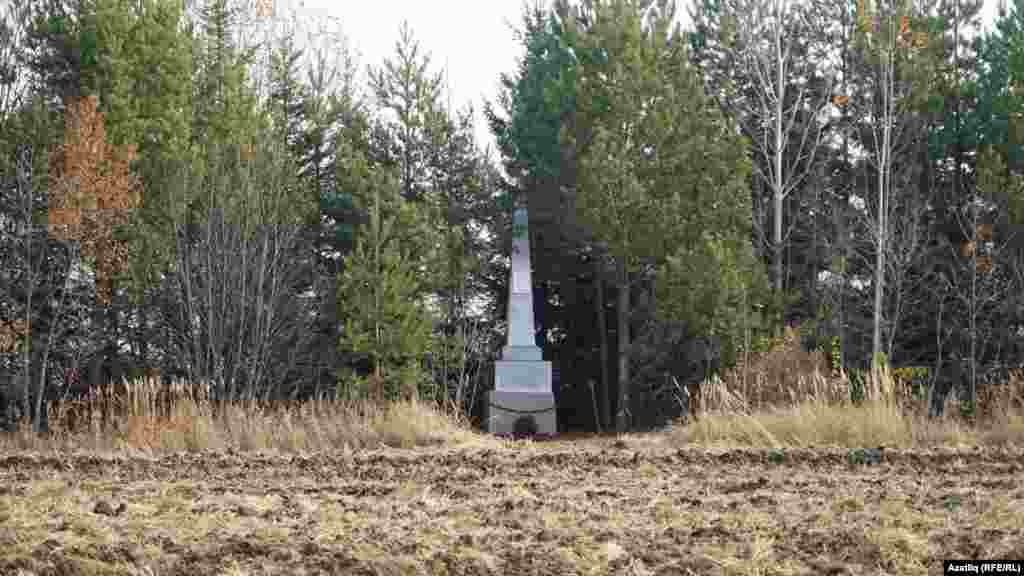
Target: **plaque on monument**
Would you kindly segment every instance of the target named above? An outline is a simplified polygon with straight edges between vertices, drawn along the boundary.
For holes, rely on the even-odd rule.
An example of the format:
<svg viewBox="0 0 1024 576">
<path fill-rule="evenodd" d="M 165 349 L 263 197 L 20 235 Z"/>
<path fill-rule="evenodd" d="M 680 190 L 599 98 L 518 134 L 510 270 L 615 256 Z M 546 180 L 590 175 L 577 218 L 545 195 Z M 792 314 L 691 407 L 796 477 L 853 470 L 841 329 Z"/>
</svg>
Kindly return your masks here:
<svg viewBox="0 0 1024 576">
<path fill-rule="evenodd" d="M 551 363 L 542 360 L 542 352 L 536 344 L 533 308 L 527 210 L 519 207 L 513 214 L 513 247 L 511 257 L 511 276 L 509 284 L 507 343 L 502 351 L 501 360 L 495 361 L 495 390 L 491 392 L 488 414 L 488 431 L 501 435 L 513 435 L 522 430 L 528 430 L 533 434 L 550 436 L 556 434 L 556 413 L 552 386 Z"/>
</svg>

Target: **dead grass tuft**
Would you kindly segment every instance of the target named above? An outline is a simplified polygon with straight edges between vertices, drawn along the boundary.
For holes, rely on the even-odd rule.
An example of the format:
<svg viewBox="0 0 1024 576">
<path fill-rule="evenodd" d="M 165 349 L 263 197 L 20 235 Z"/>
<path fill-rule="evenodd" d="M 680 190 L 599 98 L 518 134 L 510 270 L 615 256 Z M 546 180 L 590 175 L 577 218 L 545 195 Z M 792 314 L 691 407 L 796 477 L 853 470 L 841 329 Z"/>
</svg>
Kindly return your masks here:
<svg viewBox="0 0 1024 576">
<path fill-rule="evenodd" d="M 828 359 L 824 353 L 819 351 L 807 351 L 802 348 L 798 328 L 787 326 L 782 336 L 778 338 L 768 351 L 746 358 L 747 362 L 724 372 L 717 389 L 702 391 L 702 406 L 709 410 L 737 408 L 736 401 L 732 397 L 738 396 L 744 405 L 753 409 L 791 404 L 802 399 L 839 400 L 849 396 L 848 389 L 825 377 L 830 371 Z M 716 404 L 715 393 L 719 394 L 717 401 L 725 404 Z M 730 394 L 724 395 L 723 386 Z"/>
</svg>

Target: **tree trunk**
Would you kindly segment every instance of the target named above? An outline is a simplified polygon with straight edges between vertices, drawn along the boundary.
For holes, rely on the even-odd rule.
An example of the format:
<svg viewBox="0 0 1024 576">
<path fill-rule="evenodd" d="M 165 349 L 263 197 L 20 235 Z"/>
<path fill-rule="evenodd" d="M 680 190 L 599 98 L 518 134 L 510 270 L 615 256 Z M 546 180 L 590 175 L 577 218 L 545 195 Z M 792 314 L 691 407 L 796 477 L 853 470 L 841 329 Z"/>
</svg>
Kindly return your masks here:
<svg viewBox="0 0 1024 576">
<path fill-rule="evenodd" d="M 44 396 L 46 393 L 47 373 L 47 369 L 49 358 L 53 345 L 53 333 L 55 328 L 51 327 L 48 336 L 48 341 L 43 353 L 40 365 L 38 381 L 34 399 L 35 403 L 32 419 L 34 432 L 38 433 L 44 430 L 44 414 L 47 407 L 44 402 Z M 45 427 L 48 428 L 48 421 Z"/>
<path fill-rule="evenodd" d="M 878 219 L 875 282 L 872 354 L 872 367 L 879 361 L 882 350 L 882 337 L 885 261 L 885 253 L 887 246 L 887 201 L 889 181 L 889 174 L 892 150 L 891 145 L 891 129 L 893 100 L 891 55 L 886 55 L 880 70 L 882 81 L 882 103 L 883 113 L 882 144 L 878 156 L 879 167 L 877 180 L 878 194 Z"/>
<path fill-rule="evenodd" d="M 571 382 L 572 386 L 576 387 L 582 382 L 589 382 L 592 396 L 595 392 L 590 376 L 581 377 L 578 367 L 577 354 L 579 338 L 579 323 L 567 321 L 564 324 L 568 337 L 560 343 L 556 352 L 560 366 L 560 373 L 565 375 L 560 383 L 561 389 L 556 392 L 556 398 L 560 398 L 561 393 L 565 388 L 567 382 Z M 567 273 L 563 276 L 559 290 L 559 298 L 562 302 L 562 318 L 578 318 L 581 311 L 578 306 L 577 295 L 577 280 L 575 269 L 566 268 Z M 595 429 L 600 429 L 599 412 L 595 409 L 592 415 L 595 420 Z M 596 408 L 596 404 L 592 407 Z"/>
<path fill-rule="evenodd" d="M 465 394 L 465 388 L 468 384 L 468 380 L 465 377 L 469 360 L 467 353 L 467 347 L 465 325 L 464 319 L 460 318 L 456 320 L 456 345 L 459 346 L 457 370 L 458 377 L 455 394 L 455 404 L 460 414 L 464 410 Z M 443 400 L 447 401 L 448 396 L 447 383 L 447 373 L 445 373 L 442 387 Z M 460 285 L 460 292 L 464 295 L 464 281 Z"/>
<path fill-rule="evenodd" d="M 605 429 L 610 428 L 611 418 L 610 408 L 611 402 L 609 375 L 609 354 L 607 321 L 605 305 L 604 279 L 602 273 L 600 260 L 596 263 L 594 281 L 596 289 L 595 305 L 598 324 L 598 331 L 600 355 L 600 386 L 599 391 L 601 427 Z"/>
<path fill-rule="evenodd" d="M 31 380 L 30 371 L 32 350 L 35 344 L 32 338 L 32 315 L 33 295 L 36 288 L 36 270 L 33 269 L 31 253 L 33 234 L 31 215 L 31 192 L 28 192 L 29 203 L 25 205 L 24 216 L 28 232 L 26 237 L 25 260 L 25 292 L 26 296 L 25 313 L 25 336 L 27 340 L 24 346 L 22 361 L 23 384 L 22 413 L 23 418 L 32 417 L 31 388 Z M 38 420 L 33 420 L 33 432 L 38 432 Z"/>
<path fill-rule="evenodd" d="M 783 250 L 782 213 L 784 204 L 781 189 L 781 183 L 777 182 L 774 187 L 773 196 L 773 215 L 772 254 L 774 274 L 774 289 L 777 295 L 781 294 L 784 286 L 783 279 Z"/>
<path fill-rule="evenodd" d="M 629 430 L 631 423 L 632 413 L 629 366 L 630 323 L 630 289 L 628 279 L 628 273 L 625 268 L 625 263 L 620 260 L 618 266 L 618 303 L 617 307 L 618 365 L 619 403 L 617 415 L 617 429 L 620 433 Z"/>
<path fill-rule="evenodd" d="M 777 295 L 781 294 L 784 286 L 783 279 L 782 252 L 783 237 L 782 232 L 782 214 L 784 202 L 783 155 L 784 132 L 783 117 L 785 94 L 785 57 L 782 46 L 782 27 L 777 20 L 774 27 L 775 42 L 776 78 L 776 84 L 779 94 L 776 98 L 775 107 L 775 132 L 773 202 L 773 254 L 775 274 L 775 290 Z M 777 1 L 774 6 L 776 20 L 781 17 L 781 7 Z"/>
<path fill-rule="evenodd" d="M 28 341 L 24 346 L 22 358 L 22 377 L 23 387 L 22 391 L 23 395 L 21 399 L 22 403 L 22 418 L 31 418 L 33 414 L 31 398 L 31 376 L 30 372 L 32 348 L 34 344 L 31 337 L 32 333 L 31 310 L 33 284 L 28 284 L 26 311 L 26 337 Z M 34 420 L 32 424 L 34 432 L 38 432 L 38 420 Z M 26 257 L 26 267 L 30 266 L 30 260 Z M 25 274 L 27 278 L 32 277 L 28 274 Z"/>
<path fill-rule="evenodd" d="M 42 430 L 41 426 L 47 413 L 47 407 L 43 400 L 46 393 L 47 369 L 50 356 L 55 343 L 55 332 L 59 327 L 66 304 L 67 295 L 70 290 L 71 266 L 70 262 L 64 276 L 64 287 L 55 320 L 50 327 L 40 366 L 38 382 L 36 391 L 34 412 L 32 418 L 34 431 L 38 433 Z"/>
<path fill-rule="evenodd" d="M 140 365 L 147 369 L 156 368 L 149 363 L 148 329 L 149 309 L 144 306 L 140 306 L 137 311 L 138 317 L 139 358 Z"/>
<path fill-rule="evenodd" d="M 971 210 L 972 219 L 971 224 L 972 229 L 970 239 L 972 245 L 971 256 L 971 283 L 969 311 L 970 358 L 969 363 L 969 376 L 967 384 L 967 400 L 970 413 L 972 417 L 976 416 L 975 412 L 976 408 L 977 356 L 977 327 L 978 305 L 978 254 L 979 250 L 978 237 L 978 211 L 976 205 L 972 205 Z"/>
<path fill-rule="evenodd" d="M 883 149 L 878 178 L 878 219 L 877 242 L 873 319 L 872 362 L 872 367 L 879 360 L 882 349 L 882 333 L 884 288 L 886 220 L 885 191 L 885 171 L 887 150 Z"/>
<path fill-rule="evenodd" d="M 819 244 L 818 240 L 819 222 L 819 214 L 821 213 L 823 204 L 821 198 L 821 194 L 824 184 L 824 178 L 821 164 L 815 174 L 815 179 L 813 183 L 814 197 L 814 214 L 811 219 L 811 229 L 812 233 L 811 248 L 812 257 L 810 261 L 809 285 L 810 309 L 816 319 L 820 317 L 818 291 L 819 261 Z M 816 321 L 815 342 L 822 332 Z"/>
</svg>

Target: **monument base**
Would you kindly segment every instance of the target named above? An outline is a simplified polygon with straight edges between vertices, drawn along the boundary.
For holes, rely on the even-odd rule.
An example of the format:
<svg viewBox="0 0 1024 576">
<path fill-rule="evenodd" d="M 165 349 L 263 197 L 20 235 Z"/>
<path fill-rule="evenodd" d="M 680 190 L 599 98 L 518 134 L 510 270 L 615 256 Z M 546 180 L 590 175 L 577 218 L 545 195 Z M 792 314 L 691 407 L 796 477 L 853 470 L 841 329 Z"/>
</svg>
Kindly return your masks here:
<svg viewBox="0 0 1024 576">
<path fill-rule="evenodd" d="M 555 436 L 557 432 L 557 418 L 554 394 L 548 393 L 507 391 L 495 390 L 489 392 L 487 412 L 488 431 L 493 434 L 504 436 L 535 436 L 546 437 Z"/>
</svg>

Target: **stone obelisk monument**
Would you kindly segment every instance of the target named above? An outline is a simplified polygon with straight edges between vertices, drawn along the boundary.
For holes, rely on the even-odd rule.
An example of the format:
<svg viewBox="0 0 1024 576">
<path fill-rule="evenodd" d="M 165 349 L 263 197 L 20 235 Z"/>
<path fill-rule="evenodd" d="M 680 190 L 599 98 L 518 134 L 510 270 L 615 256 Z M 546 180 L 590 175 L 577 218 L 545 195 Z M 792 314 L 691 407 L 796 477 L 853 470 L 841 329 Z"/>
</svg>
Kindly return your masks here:
<svg viewBox="0 0 1024 576">
<path fill-rule="evenodd" d="M 509 285 L 507 345 L 502 349 L 501 360 L 495 361 L 495 390 L 489 394 L 488 431 L 499 435 L 528 435 L 550 436 L 556 434 L 556 414 L 552 383 L 551 363 L 542 360 L 542 351 L 536 344 L 533 306 L 527 210 L 521 207 L 513 213 L 513 242 L 511 258 L 511 276 Z"/>
</svg>

